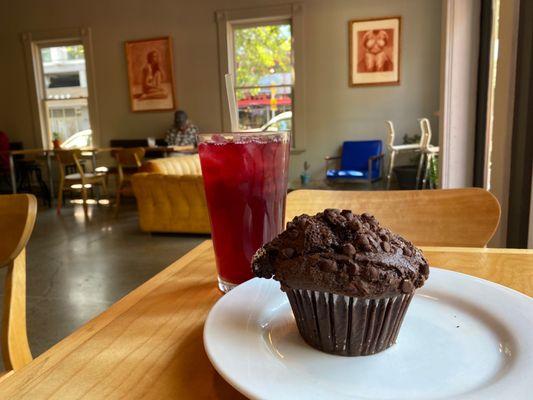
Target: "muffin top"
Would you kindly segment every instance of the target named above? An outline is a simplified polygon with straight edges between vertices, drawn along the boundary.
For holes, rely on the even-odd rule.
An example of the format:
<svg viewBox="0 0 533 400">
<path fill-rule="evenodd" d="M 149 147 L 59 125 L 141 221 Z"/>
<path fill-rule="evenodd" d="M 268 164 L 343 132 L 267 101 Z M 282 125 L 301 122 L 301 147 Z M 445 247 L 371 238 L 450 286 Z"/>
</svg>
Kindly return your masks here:
<svg viewBox="0 0 533 400">
<path fill-rule="evenodd" d="M 423 285 L 429 274 L 429 265 L 419 249 L 407 240 L 380 226 L 379 222 L 371 215 L 365 213 L 361 215 L 354 214 L 349 210 L 328 209 L 313 216 L 304 214 L 295 218 L 287 224 L 287 229 L 257 251 L 252 262 L 252 269 L 256 276 L 280 281 L 282 290 L 297 289 L 306 289 L 364 298 L 377 298 L 412 292 Z"/>
</svg>

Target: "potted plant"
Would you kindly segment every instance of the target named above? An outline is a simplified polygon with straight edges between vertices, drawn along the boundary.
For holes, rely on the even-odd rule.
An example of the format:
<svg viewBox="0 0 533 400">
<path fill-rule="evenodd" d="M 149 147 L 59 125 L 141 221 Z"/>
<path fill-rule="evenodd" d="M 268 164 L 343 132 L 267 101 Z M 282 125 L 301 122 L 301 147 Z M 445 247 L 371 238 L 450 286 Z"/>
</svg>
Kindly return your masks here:
<svg viewBox="0 0 533 400">
<path fill-rule="evenodd" d="M 415 153 L 409 160 L 409 164 L 394 167 L 393 169 L 400 189 L 416 189 L 416 179 L 418 167 L 418 163 L 420 158 L 420 153 Z M 420 135 L 409 135 L 405 134 L 403 138 L 403 144 L 411 144 L 420 142 Z"/>
<path fill-rule="evenodd" d="M 52 139 L 53 148 L 56 149 L 60 149 L 61 147 L 60 133 L 58 132 L 52 132 L 52 136 L 53 140 Z"/>
<path fill-rule="evenodd" d="M 438 159 L 438 155 L 436 156 L 431 158 L 429 164 L 428 169 L 429 169 L 428 173 L 429 187 L 430 189 L 437 188 L 438 188 L 439 184 L 439 180 Z"/>
<path fill-rule="evenodd" d="M 309 174 L 310 164 L 306 161 L 305 160 L 303 167 L 304 167 L 304 171 L 301 173 L 300 178 L 302 186 L 306 186 L 310 181 L 310 172 Z"/>
</svg>

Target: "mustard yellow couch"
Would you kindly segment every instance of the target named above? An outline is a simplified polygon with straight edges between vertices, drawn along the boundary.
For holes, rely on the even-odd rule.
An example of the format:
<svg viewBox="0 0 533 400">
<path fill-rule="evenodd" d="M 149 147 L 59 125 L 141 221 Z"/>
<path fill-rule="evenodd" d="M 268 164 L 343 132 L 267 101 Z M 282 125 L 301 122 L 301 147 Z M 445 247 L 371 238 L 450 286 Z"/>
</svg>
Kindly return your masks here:
<svg viewBox="0 0 533 400">
<path fill-rule="evenodd" d="M 150 232 L 210 233 L 210 227 L 206 203 L 199 159 L 198 155 L 186 155 L 182 156 L 172 157 L 151 160 L 142 168 L 142 172 L 133 175 L 132 180 L 133 191 L 137 200 L 141 230 Z"/>
</svg>

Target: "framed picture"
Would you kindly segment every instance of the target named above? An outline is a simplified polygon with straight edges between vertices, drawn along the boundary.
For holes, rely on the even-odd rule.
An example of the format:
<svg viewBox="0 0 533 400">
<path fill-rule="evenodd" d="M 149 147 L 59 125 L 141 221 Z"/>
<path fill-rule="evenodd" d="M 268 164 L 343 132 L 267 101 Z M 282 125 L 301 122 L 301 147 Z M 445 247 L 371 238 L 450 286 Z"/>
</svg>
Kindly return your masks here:
<svg viewBox="0 0 533 400">
<path fill-rule="evenodd" d="M 349 22 L 349 86 L 375 85 L 396 85 L 400 83 L 400 50 L 401 16 L 360 20 L 353 20 Z"/>
<path fill-rule="evenodd" d="M 132 41 L 125 42 L 125 47 L 127 62 L 131 110 L 135 112 L 144 111 L 172 110 L 176 108 L 175 99 L 173 65 L 172 44 L 170 36 L 158 38 Z"/>
</svg>

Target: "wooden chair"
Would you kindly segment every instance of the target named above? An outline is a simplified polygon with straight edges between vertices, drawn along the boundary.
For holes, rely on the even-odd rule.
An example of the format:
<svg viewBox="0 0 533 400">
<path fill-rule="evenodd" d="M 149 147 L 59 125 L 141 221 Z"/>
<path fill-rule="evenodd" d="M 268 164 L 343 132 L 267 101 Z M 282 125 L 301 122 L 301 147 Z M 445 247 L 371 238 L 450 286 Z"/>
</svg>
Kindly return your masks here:
<svg viewBox="0 0 533 400">
<path fill-rule="evenodd" d="M 398 153 L 407 152 L 416 152 L 421 150 L 421 142 L 417 143 L 409 144 L 405 144 L 395 145 L 394 143 L 396 134 L 393 122 L 387 119 L 386 124 L 388 132 L 387 145 L 388 155 L 389 153 L 388 167 L 386 189 L 390 189 L 392 174 L 394 166 L 395 158 Z"/>
<path fill-rule="evenodd" d="M 86 173 L 80 164 L 81 154 L 81 150 L 77 149 L 72 150 L 57 150 L 55 151 L 59 165 L 60 177 L 58 192 L 57 213 L 60 214 L 63 201 L 63 193 L 66 183 L 68 188 L 72 185 L 77 184 L 81 184 L 81 190 L 83 202 L 83 207 L 85 215 L 88 216 L 87 201 L 87 185 L 101 185 L 104 193 L 107 195 L 106 177 L 105 173 Z M 70 166 L 73 166 L 77 172 L 72 174 L 65 174 L 65 169 Z"/>
<path fill-rule="evenodd" d="M 290 221 L 294 217 L 304 213 L 312 215 L 327 208 L 349 209 L 358 214 L 366 212 L 374 215 L 383 226 L 389 228 L 419 246 L 483 247 L 488 243 L 497 228 L 500 216 L 500 207 L 496 198 L 488 191 L 478 188 L 469 188 L 465 189 L 439 189 L 428 191 L 337 191 L 315 190 L 296 190 L 287 195 L 286 220 Z"/>
<path fill-rule="evenodd" d="M 145 149 L 141 147 L 134 148 L 126 148 L 118 150 L 114 155 L 117 161 L 117 182 L 115 206 L 116 207 L 115 214 L 118 214 L 120 205 L 121 195 L 128 187 L 131 187 L 131 176 L 138 171 L 142 164 L 145 154 Z"/>
<path fill-rule="evenodd" d="M 27 337 L 26 318 L 26 265 L 25 248 L 33 230 L 37 212 L 37 201 L 34 195 L 19 194 L 15 195 L 0 195 L 0 231 L 2 235 L 0 242 L 0 267 L 8 267 L 5 283 L 4 308 L 2 327 L 2 350 L 3 360 L 6 371 L 20 369 L 31 361 L 32 357 Z"/>
<path fill-rule="evenodd" d="M 416 188 L 419 188 L 420 180 L 422 179 L 421 189 L 424 189 L 428 180 L 430 166 L 437 159 L 434 157 L 438 156 L 440 147 L 431 145 L 432 132 L 430 122 L 428 118 L 421 118 L 419 121 L 421 132 L 421 146 L 420 144 L 421 155 L 417 172 L 416 184 Z"/>
</svg>

